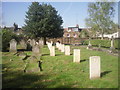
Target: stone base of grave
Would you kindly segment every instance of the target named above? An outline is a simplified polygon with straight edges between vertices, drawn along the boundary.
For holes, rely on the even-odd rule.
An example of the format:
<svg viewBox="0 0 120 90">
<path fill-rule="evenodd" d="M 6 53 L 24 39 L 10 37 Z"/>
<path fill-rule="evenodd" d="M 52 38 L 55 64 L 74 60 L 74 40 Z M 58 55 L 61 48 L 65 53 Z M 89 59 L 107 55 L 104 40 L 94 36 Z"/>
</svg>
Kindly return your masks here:
<svg viewBox="0 0 120 90">
<path fill-rule="evenodd" d="M 35 63 L 29 63 L 29 64 L 26 69 L 26 72 L 29 73 L 35 73 L 40 72 L 40 69 L 37 62 L 33 62 Z"/>
</svg>

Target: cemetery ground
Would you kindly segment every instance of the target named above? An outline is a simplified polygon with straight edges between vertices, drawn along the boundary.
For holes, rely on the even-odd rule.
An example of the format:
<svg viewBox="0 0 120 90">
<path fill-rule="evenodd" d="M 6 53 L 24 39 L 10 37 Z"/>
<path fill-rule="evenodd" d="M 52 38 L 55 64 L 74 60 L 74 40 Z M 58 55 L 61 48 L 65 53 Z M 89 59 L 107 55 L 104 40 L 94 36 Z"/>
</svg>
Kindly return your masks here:
<svg viewBox="0 0 120 90">
<path fill-rule="evenodd" d="M 25 65 L 25 59 L 23 62 L 19 56 L 15 55 L 12 54 L 14 53 L 8 52 L 3 52 L 2 55 L 2 67 L 3 83 L 2 81 L 3 86 L 1 87 L 6 88 L 117 88 L 118 86 L 118 57 L 116 56 L 111 55 L 105 52 L 88 50 L 84 47 L 76 46 L 71 46 L 71 54 L 70 56 L 66 56 L 65 54 L 61 52 L 56 48 L 56 56 L 50 56 L 48 47 L 46 46 L 45 45 L 42 49 L 42 69 L 44 70 L 37 73 L 29 73 L 31 72 L 24 73 L 23 69 Z M 100 56 L 101 58 L 101 78 L 90 80 L 89 77 L 89 57 L 92 56 Z M 80 63 L 77 63 L 73 62 L 73 49 L 76 49 L 79 48 L 81 53 L 81 59 Z M 28 54 L 26 55 L 30 55 L 33 53 L 30 51 L 26 51 L 24 52 Z M 34 66 L 35 65 L 31 66 L 34 67 Z"/>
</svg>

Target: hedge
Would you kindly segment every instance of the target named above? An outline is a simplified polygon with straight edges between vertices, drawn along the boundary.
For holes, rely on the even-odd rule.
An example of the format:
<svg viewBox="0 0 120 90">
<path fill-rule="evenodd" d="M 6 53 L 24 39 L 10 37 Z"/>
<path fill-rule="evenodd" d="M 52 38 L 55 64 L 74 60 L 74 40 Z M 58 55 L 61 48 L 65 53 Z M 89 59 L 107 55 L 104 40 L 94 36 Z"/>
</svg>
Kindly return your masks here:
<svg viewBox="0 0 120 90">
<path fill-rule="evenodd" d="M 93 46 L 99 46 L 100 43 L 101 47 L 103 47 L 110 48 L 111 46 L 111 40 L 104 40 L 96 39 L 93 39 L 89 40 L 84 40 L 83 44 L 84 42 L 84 45 L 88 45 L 89 41 L 90 41 Z M 120 39 L 116 39 L 115 41 L 114 39 L 114 46 L 116 49 L 120 49 Z"/>
</svg>

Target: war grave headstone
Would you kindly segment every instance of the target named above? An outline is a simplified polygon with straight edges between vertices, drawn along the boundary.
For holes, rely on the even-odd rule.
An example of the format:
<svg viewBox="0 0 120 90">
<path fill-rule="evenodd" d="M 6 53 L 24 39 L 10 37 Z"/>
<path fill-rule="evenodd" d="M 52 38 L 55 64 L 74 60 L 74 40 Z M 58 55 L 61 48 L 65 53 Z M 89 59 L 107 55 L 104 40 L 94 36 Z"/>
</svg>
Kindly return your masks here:
<svg viewBox="0 0 120 90">
<path fill-rule="evenodd" d="M 50 56 L 55 56 L 55 46 L 51 46 L 50 49 Z"/>
<path fill-rule="evenodd" d="M 100 78 L 100 56 L 91 56 L 89 59 L 89 63 L 90 75 L 90 79 L 99 78 Z"/>
<path fill-rule="evenodd" d="M 70 46 L 65 46 L 65 55 L 70 55 Z"/>
<path fill-rule="evenodd" d="M 80 62 L 80 49 L 74 49 L 73 56 L 73 62 Z"/>
</svg>

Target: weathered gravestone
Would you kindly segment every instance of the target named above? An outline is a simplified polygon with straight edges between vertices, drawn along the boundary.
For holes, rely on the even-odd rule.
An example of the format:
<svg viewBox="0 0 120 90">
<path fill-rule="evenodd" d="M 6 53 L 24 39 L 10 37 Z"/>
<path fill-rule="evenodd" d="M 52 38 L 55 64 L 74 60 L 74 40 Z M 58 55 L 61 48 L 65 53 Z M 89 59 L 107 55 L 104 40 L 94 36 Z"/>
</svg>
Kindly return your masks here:
<svg viewBox="0 0 120 90">
<path fill-rule="evenodd" d="M 34 45 L 32 48 L 33 56 L 41 56 L 40 48 L 39 45 Z"/>
<path fill-rule="evenodd" d="M 35 39 L 32 39 L 32 45 L 33 47 L 36 43 Z"/>
<path fill-rule="evenodd" d="M 17 50 L 17 41 L 14 39 L 13 38 L 10 42 L 10 52 L 16 52 Z"/>
<path fill-rule="evenodd" d="M 74 53 L 73 58 L 73 62 L 80 62 L 80 49 L 74 49 L 74 51 L 73 55 Z"/>
<path fill-rule="evenodd" d="M 39 45 L 42 46 L 44 45 L 44 42 L 41 38 L 39 41 Z"/>
<path fill-rule="evenodd" d="M 90 69 L 90 79 L 99 78 L 100 76 L 100 56 L 91 56 L 89 59 L 89 63 L 90 67 L 89 65 Z"/>
<path fill-rule="evenodd" d="M 50 49 L 50 56 L 55 56 L 55 46 L 51 46 Z"/>
<path fill-rule="evenodd" d="M 65 46 L 65 55 L 70 55 L 70 46 Z"/>
<path fill-rule="evenodd" d="M 26 44 L 25 40 L 21 40 L 20 43 L 20 44 L 22 48 L 22 49 L 26 49 L 27 48 L 27 44 Z"/>
</svg>

